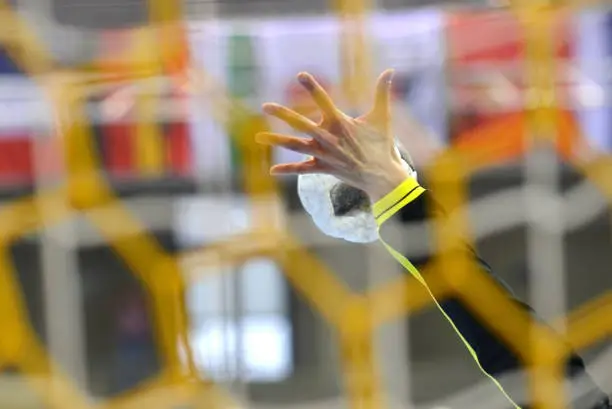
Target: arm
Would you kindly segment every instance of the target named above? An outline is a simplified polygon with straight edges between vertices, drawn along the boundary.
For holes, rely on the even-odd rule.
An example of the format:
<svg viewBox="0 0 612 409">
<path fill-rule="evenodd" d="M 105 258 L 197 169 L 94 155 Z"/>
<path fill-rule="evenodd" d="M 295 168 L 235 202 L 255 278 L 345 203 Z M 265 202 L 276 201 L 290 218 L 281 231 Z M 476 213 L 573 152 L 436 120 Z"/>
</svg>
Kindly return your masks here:
<svg viewBox="0 0 612 409">
<path fill-rule="evenodd" d="M 386 223 L 394 219 L 404 223 L 427 223 L 435 212 L 441 212 L 444 217 L 443 209 L 434 200 L 430 192 L 419 185 L 415 179 L 409 178 L 373 205 L 373 212 L 379 226 L 380 237 L 390 254 L 433 295 L 427 286 L 426 277 L 422 276 L 420 271 L 434 255 L 435 248 L 431 232 L 425 227 L 423 240 L 427 242 L 428 253 L 410 261 L 402 254 L 400 244 L 386 239 L 385 228 Z M 515 406 L 519 407 L 508 394 L 514 396 L 516 392 L 511 393 L 508 387 L 506 391 L 495 378 L 505 373 L 519 369 L 521 365 L 516 355 L 497 338 L 460 300 L 452 298 L 441 302 L 436 301 L 437 306 L 456 332 L 480 368 L 502 391 Z M 583 360 L 575 354 L 567 360 L 567 374 L 570 379 L 582 375 L 589 391 L 579 402 L 575 402 L 576 408 L 607 408 L 607 399 L 586 373 Z M 503 287 L 507 296 L 521 307 L 533 313 L 529 306 L 516 299 L 509 288 L 495 276 L 491 268 L 472 248 L 464 248 L 474 258 L 474 262 L 481 268 L 484 273 L 489 274 Z M 528 334 L 517 334 L 517 336 L 528 336 Z M 596 407 L 595 401 L 602 405 Z"/>
<path fill-rule="evenodd" d="M 288 124 L 295 130 L 308 136 L 303 138 L 295 136 L 265 132 L 255 135 L 259 143 L 281 147 L 305 155 L 307 159 L 298 162 L 275 165 L 269 171 L 277 175 L 296 174 L 300 175 L 317 174 L 328 175 L 366 193 L 374 205 L 373 210 L 380 228 L 380 235 L 385 238 L 385 222 L 396 215 L 405 219 L 426 220 L 430 197 L 404 167 L 400 156 L 396 152 L 396 141 L 390 127 L 391 112 L 390 107 L 393 70 L 385 70 L 378 78 L 372 110 L 356 118 L 351 117 L 338 109 L 321 85 L 308 73 L 298 73 L 298 81 L 311 96 L 320 109 L 324 121 L 317 123 L 286 107 L 276 104 L 264 104 L 263 109 L 269 115 L 274 116 Z M 438 307 L 451 324 L 483 370 L 499 385 L 492 375 L 517 366 L 516 360 L 506 348 L 457 301 L 450 300 L 442 304 L 437 302 Z M 407 260 L 392 244 L 385 243 L 390 253 L 429 290 L 425 280 L 417 267 L 428 260 L 432 252 L 414 264 Z M 483 270 L 489 271 L 489 267 L 472 253 Z"/>
<path fill-rule="evenodd" d="M 420 269 L 425 266 L 434 254 L 434 249 L 432 233 L 425 227 L 423 240 L 427 242 L 428 253 L 410 261 L 403 254 L 399 243 L 395 243 L 386 239 L 385 228 L 386 223 L 394 219 L 406 223 L 427 223 L 433 211 L 442 212 L 442 208 L 434 203 L 431 193 L 419 185 L 415 179 L 408 179 L 373 205 L 373 211 L 380 229 L 381 239 L 389 252 L 407 271 L 429 290 L 426 280 L 421 274 Z M 451 324 L 474 358 L 488 375 L 496 375 L 519 366 L 515 356 L 484 326 L 457 300 L 452 299 L 444 302 L 438 303 L 438 307 Z M 487 273 L 491 273 L 490 267 L 471 250 L 477 264 Z"/>
</svg>

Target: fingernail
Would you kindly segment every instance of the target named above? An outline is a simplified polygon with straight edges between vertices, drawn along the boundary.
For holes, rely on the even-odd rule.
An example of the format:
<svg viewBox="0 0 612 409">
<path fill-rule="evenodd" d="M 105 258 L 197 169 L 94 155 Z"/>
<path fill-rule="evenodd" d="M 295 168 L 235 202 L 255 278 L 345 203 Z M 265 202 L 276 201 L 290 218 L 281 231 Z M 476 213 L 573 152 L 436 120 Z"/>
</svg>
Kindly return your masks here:
<svg viewBox="0 0 612 409">
<path fill-rule="evenodd" d="M 276 110 L 276 105 L 268 103 L 262 105 L 262 109 L 265 113 L 270 114 L 274 113 Z"/>
<path fill-rule="evenodd" d="M 312 90 L 314 87 L 312 83 L 310 75 L 308 73 L 302 72 L 303 73 L 298 74 L 297 78 L 301 85 L 308 89 L 308 90 Z"/>
<path fill-rule="evenodd" d="M 393 79 L 395 74 L 395 70 L 394 69 L 390 69 L 388 72 L 387 77 L 387 82 L 391 83 Z"/>
</svg>

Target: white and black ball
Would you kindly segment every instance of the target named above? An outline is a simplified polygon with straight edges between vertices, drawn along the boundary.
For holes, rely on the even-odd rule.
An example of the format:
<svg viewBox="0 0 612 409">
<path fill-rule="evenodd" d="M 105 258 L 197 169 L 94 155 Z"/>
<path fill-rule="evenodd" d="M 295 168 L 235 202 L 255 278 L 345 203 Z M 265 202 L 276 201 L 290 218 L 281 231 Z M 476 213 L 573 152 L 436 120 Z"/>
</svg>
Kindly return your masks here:
<svg viewBox="0 0 612 409">
<path fill-rule="evenodd" d="M 298 195 L 304 208 L 320 231 L 328 236 L 343 239 L 350 242 L 359 243 L 369 243 L 378 240 L 378 228 L 371 210 L 370 198 L 363 191 L 345 183 L 333 176 L 322 174 L 308 174 L 298 176 Z M 417 176 L 409 156 L 404 150 L 397 149 L 406 169 L 410 172 L 412 177 L 416 178 Z"/>
</svg>

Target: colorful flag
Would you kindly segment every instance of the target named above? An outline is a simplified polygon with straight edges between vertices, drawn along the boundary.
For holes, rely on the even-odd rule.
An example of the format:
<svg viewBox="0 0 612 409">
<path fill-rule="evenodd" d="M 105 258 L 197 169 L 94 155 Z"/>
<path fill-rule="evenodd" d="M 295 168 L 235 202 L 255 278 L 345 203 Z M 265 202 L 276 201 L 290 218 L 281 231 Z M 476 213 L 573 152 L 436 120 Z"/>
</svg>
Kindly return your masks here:
<svg viewBox="0 0 612 409">
<path fill-rule="evenodd" d="M 254 66 L 254 59 L 251 38 L 248 36 L 234 34 L 230 36 L 228 43 L 228 92 L 232 98 L 243 103 L 254 96 L 256 92 L 255 83 L 256 68 Z M 228 133 L 230 146 L 232 167 L 238 175 L 242 171 L 242 151 L 241 144 L 243 128 L 248 121 L 251 114 L 246 106 L 241 109 L 233 109 L 229 118 Z"/>
<path fill-rule="evenodd" d="M 518 19 L 509 11 L 450 14 L 447 20 L 447 37 L 450 79 L 449 99 L 452 105 L 450 128 L 452 143 L 460 149 L 475 155 L 491 164 L 513 160 L 525 153 L 528 132 L 531 130 L 524 99 L 528 79 L 526 73 L 526 45 L 525 32 Z M 553 112 L 558 154 L 566 158 L 573 155 L 580 142 L 577 121 L 573 112 L 568 107 L 569 89 L 567 81 L 561 79 L 567 62 L 572 56 L 572 34 L 568 20 L 561 14 L 546 17 L 555 19 L 551 25 L 556 40 L 554 45 L 555 71 L 550 74 L 556 76 L 556 90 L 558 107 Z"/>
<path fill-rule="evenodd" d="M 267 176 L 267 169 L 262 168 L 269 166 L 269 149 L 263 148 L 254 142 L 254 134 L 268 129 L 267 122 L 260 110 L 260 106 L 254 106 L 253 102 L 259 100 L 260 92 L 258 85 L 260 73 L 257 57 L 254 50 L 253 39 L 250 35 L 232 33 L 229 38 L 227 47 L 228 53 L 228 92 L 234 100 L 234 105 L 230 108 L 229 119 L 227 128 L 230 141 L 232 167 L 241 183 L 247 181 L 242 178 L 243 173 L 247 168 L 252 181 L 254 174 L 261 175 L 263 170 Z M 259 178 L 263 183 L 264 178 Z"/>
<path fill-rule="evenodd" d="M 440 11 L 424 9 L 419 11 L 388 14 L 374 14 L 369 20 L 375 71 L 379 73 L 388 68 L 394 68 L 393 91 L 394 112 L 393 119 L 394 130 L 396 137 L 411 154 L 417 165 L 423 165 L 441 145 L 447 142 L 447 123 L 446 84 L 444 60 L 445 56 L 444 17 Z M 431 132 L 424 137 L 414 131 L 413 117 Z"/>
<path fill-rule="evenodd" d="M 609 59 L 612 54 L 612 12 L 594 8 L 578 12 L 576 16 L 575 33 L 575 65 L 572 70 L 573 74 L 577 77 L 574 86 L 577 102 L 577 115 L 580 120 L 581 131 L 594 148 L 601 151 L 610 152 L 612 148 L 612 119 L 608 105 L 610 90 L 608 82 L 609 75 L 608 64 Z"/>
<path fill-rule="evenodd" d="M 119 115 L 112 115 L 112 108 L 97 111 L 105 123 L 95 125 L 105 166 L 112 176 L 136 179 L 162 178 L 176 176 L 185 177 L 192 176 L 192 159 L 190 153 L 189 116 L 186 96 L 183 90 L 183 75 L 188 59 L 185 36 L 174 35 L 171 40 L 180 42 L 176 44 L 157 41 L 158 34 L 153 28 L 110 31 L 101 36 L 104 44 L 100 49 L 104 52 L 98 59 L 98 72 L 103 75 L 111 75 L 129 80 L 124 86 L 119 86 L 98 97 L 105 100 L 107 105 L 114 103 L 126 105 L 126 109 Z M 176 52 L 168 53 L 156 46 L 158 42 L 164 48 L 172 47 L 180 52 L 179 64 L 168 62 L 166 57 L 173 56 L 178 58 Z M 168 110 L 170 104 L 177 117 L 170 117 Z M 151 87 L 153 82 L 159 85 Z"/>
<path fill-rule="evenodd" d="M 219 183 L 229 186 L 229 181 L 231 174 L 230 141 L 227 135 L 225 109 L 226 101 L 222 96 L 226 94 L 226 87 L 228 74 L 226 53 L 228 40 L 229 23 L 222 21 L 207 21 L 189 23 L 188 34 L 190 58 L 193 70 L 193 77 L 194 91 L 188 101 L 189 118 L 188 125 L 189 129 L 191 152 L 194 171 L 200 181 Z"/>
<path fill-rule="evenodd" d="M 4 89 L 0 94 L 0 103 L 2 110 L 0 125 L 0 183 L 15 186 L 32 183 L 34 174 L 33 163 L 33 141 L 36 136 L 34 123 L 37 119 L 27 107 L 40 102 L 36 97 L 36 85 L 27 78 L 13 58 L 16 50 L 8 50 L 4 47 L 0 47 L 0 86 Z"/>
<path fill-rule="evenodd" d="M 341 98 L 343 93 L 339 92 L 341 72 L 340 39 L 340 23 L 335 17 L 318 17 L 316 18 L 292 18 L 261 23 L 257 49 L 260 56 L 263 69 L 261 74 L 262 96 L 266 101 L 272 101 L 287 105 L 315 119 L 319 118 L 319 113 L 311 98 L 297 82 L 296 75 L 302 71 L 308 71 L 318 79 L 341 107 L 346 107 Z M 274 163 L 284 163 L 304 160 L 303 155 L 283 149 L 274 149 Z M 279 121 L 273 120 L 271 125 L 275 132 L 295 134 L 295 131 Z"/>
</svg>

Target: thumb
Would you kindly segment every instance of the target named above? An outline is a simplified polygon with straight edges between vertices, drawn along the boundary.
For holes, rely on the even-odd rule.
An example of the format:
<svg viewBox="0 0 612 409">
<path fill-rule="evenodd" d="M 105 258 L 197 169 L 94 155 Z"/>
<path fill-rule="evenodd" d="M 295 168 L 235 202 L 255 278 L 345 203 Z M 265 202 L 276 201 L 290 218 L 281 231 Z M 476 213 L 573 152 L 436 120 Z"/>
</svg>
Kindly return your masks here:
<svg viewBox="0 0 612 409">
<path fill-rule="evenodd" d="M 378 120 L 386 121 L 390 118 L 391 92 L 391 88 L 394 71 L 393 69 L 387 69 L 378 78 L 376 86 L 374 106 L 369 116 Z"/>
</svg>

